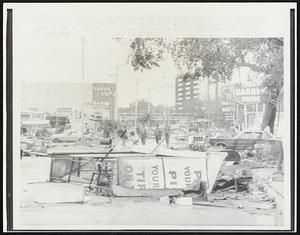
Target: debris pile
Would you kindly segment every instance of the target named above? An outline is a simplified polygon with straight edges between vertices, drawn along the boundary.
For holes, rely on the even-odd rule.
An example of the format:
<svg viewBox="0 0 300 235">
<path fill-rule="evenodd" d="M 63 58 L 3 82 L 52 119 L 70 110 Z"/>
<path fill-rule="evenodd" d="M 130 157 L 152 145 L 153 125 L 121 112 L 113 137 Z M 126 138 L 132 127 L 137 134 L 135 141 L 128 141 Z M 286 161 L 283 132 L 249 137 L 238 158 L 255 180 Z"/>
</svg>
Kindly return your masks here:
<svg viewBox="0 0 300 235">
<path fill-rule="evenodd" d="M 217 205 L 221 205 L 224 207 L 229 207 L 233 208 L 240 209 L 251 214 L 263 213 L 264 214 L 270 214 L 274 213 L 274 212 L 277 207 L 277 205 L 274 197 L 269 196 L 266 192 L 266 190 L 263 185 L 257 184 L 251 184 L 251 190 L 248 192 L 239 193 L 227 191 L 228 192 L 221 192 L 219 191 L 210 195 L 210 202 Z"/>
<path fill-rule="evenodd" d="M 279 159 L 282 158 L 283 155 L 282 142 L 280 141 L 273 144 L 268 143 L 258 144 L 255 145 L 255 152 L 256 150 L 255 160 L 258 162 L 262 162 L 264 163 L 264 167 L 273 167 L 277 166 L 278 162 Z"/>
<path fill-rule="evenodd" d="M 212 189 L 212 192 L 221 191 L 233 191 L 237 192 L 248 191 L 249 187 L 249 182 L 253 179 L 251 171 L 246 167 L 241 166 L 239 163 L 237 163 L 233 165 L 223 165 L 221 168 L 214 185 Z"/>
</svg>

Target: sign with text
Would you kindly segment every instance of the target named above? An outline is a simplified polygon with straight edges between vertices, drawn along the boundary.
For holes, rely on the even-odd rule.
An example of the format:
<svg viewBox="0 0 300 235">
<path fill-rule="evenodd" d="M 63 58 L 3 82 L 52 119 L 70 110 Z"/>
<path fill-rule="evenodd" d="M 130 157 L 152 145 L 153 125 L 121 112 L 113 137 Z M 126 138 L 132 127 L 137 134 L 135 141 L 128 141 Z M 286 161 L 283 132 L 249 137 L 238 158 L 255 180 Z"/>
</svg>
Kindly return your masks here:
<svg viewBox="0 0 300 235">
<path fill-rule="evenodd" d="M 92 102 L 93 102 L 102 107 L 104 107 L 110 110 L 110 116 L 112 119 L 114 115 L 115 105 L 116 85 L 117 84 L 111 83 L 93 83 L 92 86 Z"/>
<path fill-rule="evenodd" d="M 195 179 L 200 179 L 204 181 L 207 181 L 206 167 L 207 167 L 205 158 L 191 158 L 187 159 L 167 158 L 163 158 L 165 169 L 166 188 L 183 188 L 190 187 Z"/>
<path fill-rule="evenodd" d="M 118 172 L 118 182 L 120 186 L 132 189 L 177 189 L 189 187 L 195 179 L 201 179 L 207 182 L 207 164 L 205 158 L 120 158 L 117 160 Z"/>
<path fill-rule="evenodd" d="M 238 101 L 244 103 L 256 103 L 260 102 L 260 97 L 263 92 L 262 88 L 260 87 L 242 87 L 240 88 L 236 88 L 236 96 Z"/>
</svg>

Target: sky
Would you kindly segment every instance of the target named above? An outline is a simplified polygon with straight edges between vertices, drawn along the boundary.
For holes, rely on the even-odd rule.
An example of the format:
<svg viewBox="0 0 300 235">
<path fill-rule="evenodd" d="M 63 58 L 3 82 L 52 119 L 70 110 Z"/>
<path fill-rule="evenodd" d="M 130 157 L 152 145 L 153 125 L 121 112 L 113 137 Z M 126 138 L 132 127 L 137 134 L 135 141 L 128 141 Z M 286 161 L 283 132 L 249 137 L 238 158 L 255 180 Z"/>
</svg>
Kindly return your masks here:
<svg viewBox="0 0 300 235">
<path fill-rule="evenodd" d="M 149 99 L 149 93 L 151 98 L 151 102 L 155 104 L 163 103 L 169 105 L 174 105 L 175 99 L 174 90 L 175 78 L 178 73 L 172 61 L 167 59 L 161 63 L 161 66 L 150 71 L 138 72 L 134 72 L 132 68 L 128 63 L 129 45 L 130 38 L 124 38 L 119 41 L 99 30 L 89 30 L 89 26 L 93 27 L 93 23 L 87 24 L 80 28 L 81 22 L 89 22 L 89 16 L 81 13 L 84 11 L 71 10 L 66 12 L 59 11 L 55 11 L 39 9 L 38 14 L 32 14 L 32 10 L 28 10 L 28 8 L 21 8 L 14 12 L 14 76 L 16 80 L 24 82 L 72 82 L 77 83 L 83 80 L 87 83 L 98 82 L 114 82 L 118 81 L 118 102 L 119 106 L 126 106 L 135 100 L 136 94 L 136 80 L 139 79 L 138 94 L 138 99 Z M 118 67 L 118 79 L 116 79 L 116 67 Z M 84 67 L 84 78 L 82 73 Z M 84 37 L 84 43 L 81 41 Z"/>
<path fill-rule="evenodd" d="M 142 73 L 133 71 L 132 67 L 128 64 L 129 44 L 130 40 L 139 35 L 147 36 L 147 27 L 140 27 L 151 18 L 154 22 L 164 19 L 166 21 L 159 24 L 161 32 L 159 36 L 163 36 L 164 32 L 171 36 L 171 31 L 176 34 L 180 31 L 172 31 L 172 19 L 165 15 L 167 8 L 163 5 L 157 10 L 154 18 L 150 10 L 146 12 L 138 11 L 138 6 L 131 8 L 131 12 L 121 4 L 114 8 L 114 14 L 110 14 L 109 7 L 102 5 L 93 8 L 87 4 L 80 6 L 76 5 L 55 4 L 31 5 L 25 4 L 14 6 L 14 79 L 19 82 L 72 82 L 77 83 L 83 80 L 87 83 L 98 82 L 118 82 L 118 105 L 123 107 L 136 100 L 137 78 L 139 81 L 137 98 L 151 101 L 155 105 L 160 104 L 175 105 L 175 81 L 178 71 L 170 57 L 160 63 L 160 67 Z M 186 13 L 179 8 L 176 8 L 182 19 L 186 19 Z M 248 72 L 242 70 L 242 78 L 248 78 Z M 134 20 L 130 17 L 135 7 L 137 9 Z M 207 93 L 207 85 L 203 82 L 203 94 Z M 32 100 L 39 96 L 32 90 Z M 212 85 L 209 95 L 214 96 L 214 88 Z M 118 66 L 118 75 L 116 79 L 116 70 Z M 169 25 L 171 27 L 164 27 L 164 23 Z M 138 28 L 136 18 L 139 17 Z M 216 32 L 223 32 L 221 28 Z M 205 17 L 204 7 L 202 12 Z M 184 25 L 183 31 L 188 25 Z M 117 37 L 122 40 L 113 39 Z M 84 37 L 84 44 L 81 42 Z M 122 24 L 127 26 L 122 28 Z M 236 72 L 233 77 L 237 76 Z"/>
</svg>

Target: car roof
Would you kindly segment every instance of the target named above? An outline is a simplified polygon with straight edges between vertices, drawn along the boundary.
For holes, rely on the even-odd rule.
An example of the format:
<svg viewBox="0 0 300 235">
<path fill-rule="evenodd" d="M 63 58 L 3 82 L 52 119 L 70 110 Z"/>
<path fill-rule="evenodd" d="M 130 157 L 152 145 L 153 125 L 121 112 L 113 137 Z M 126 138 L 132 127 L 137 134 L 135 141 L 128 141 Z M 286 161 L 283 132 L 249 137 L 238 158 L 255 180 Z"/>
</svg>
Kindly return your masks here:
<svg viewBox="0 0 300 235">
<path fill-rule="evenodd" d="M 234 137 L 232 138 L 237 138 L 244 134 L 245 133 L 259 133 L 263 135 L 264 137 L 269 139 L 270 138 L 274 138 L 274 137 L 270 132 L 259 130 L 245 130 L 243 131 L 242 131 L 239 133 Z"/>
</svg>

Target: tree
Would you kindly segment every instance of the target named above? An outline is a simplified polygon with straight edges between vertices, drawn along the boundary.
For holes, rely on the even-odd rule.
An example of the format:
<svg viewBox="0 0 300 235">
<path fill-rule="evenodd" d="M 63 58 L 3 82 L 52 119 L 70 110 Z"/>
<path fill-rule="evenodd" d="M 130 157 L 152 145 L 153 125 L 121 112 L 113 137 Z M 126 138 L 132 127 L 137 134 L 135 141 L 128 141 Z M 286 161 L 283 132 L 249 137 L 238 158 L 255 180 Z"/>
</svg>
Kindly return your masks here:
<svg viewBox="0 0 300 235">
<path fill-rule="evenodd" d="M 135 71 L 141 71 L 141 72 L 146 69 L 150 70 L 154 67 L 159 67 L 159 63 L 158 62 L 163 58 L 163 54 L 165 46 L 165 41 L 161 38 L 136 38 L 130 43 L 131 53 L 129 57 L 130 63 Z"/>
<path fill-rule="evenodd" d="M 204 118 L 205 116 L 204 110 L 206 109 L 206 105 L 201 101 L 198 99 L 190 99 L 192 100 L 187 100 L 185 101 L 183 107 L 185 108 L 181 111 L 188 113 L 194 118 Z"/>
<path fill-rule="evenodd" d="M 152 103 L 147 101 L 143 99 L 139 99 L 141 100 L 138 100 L 137 104 L 138 112 L 142 112 L 145 113 L 149 111 L 149 106 L 152 111 L 154 107 L 154 105 Z M 130 103 L 128 107 L 121 107 L 119 108 L 119 112 L 134 112 L 135 108 L 135 102 L 131 102 L 133 103 Z"/>
<path fill-rule="evenodd" d="M 270 131 L 274 133 L 274 123 L 276 115 L 276 102 L 283 86 L 283 38 L 219 38 L 215 39 L 195 38 L 179 38 L 168 43 L 160 38 L 145 38 L 147 39 L 136 38 L 132 45 L 131 63 L 135 70 L 151 69 L 156 66 L 159 66 L 159 62 L 164 58 L 162 53 L 170 53 L 180 72 L 184 74 L 184 79 L 200 79 L 207 78 L 213 83 L 225 82 L 231 80 L 233 71 L 240 67 L 247 67 L 254 71 L 265 74 L 262 84 L 266 91 L 265 98 L 265 110 L 263 122 L 261 126 L 263 130 L 266 126 L 270 126 Z"/>
<path fill-rule="evenodd" d="M 154 106 L 151 102 L 149 102 L 143 99 L 139 99 L 141 100 L 138 100 L 137 104 L 137 108 L 138 112 L 140 112 L 144 113 L 149 111 L 149 106 L 151 110 L 152 108 L 153 110 Z M 131 108 L 134 112 L 135 104 L 136 103 L 130 103 L 130 110 Z"/>
<path fill-rule="evenodd" d="M 139 117 L 138 118 L 138 122 L 144 125 L 146 124 L 150 124 L 152 121 L 152 117 L 150 113 L 144 113 Z"/>
<path fill-rule="evenodd" d="M 265 88 L 264 100 L 265 106 L 265 111 L 263 121 L 261 127 L 263 130 L 266 126 L 270 126 L 270 132 L 274 134 L 274 127 L 276 115 L 277 106 L 277 102 L 279 102 L 279 98 L 281 90 L 284 84 L 283 73 L 283 38 L 259 38 L 257 39 L 231 39 L 235 50 L 236 60 L 236 66 L 241 66 L 248 67 L 252 70 L 265 75 L 262 83 L 262 87 Z"/>
<path fill-rule="evenodd" d="M 101 127 L 103 131 L 103 137 L 108 138 L 110 135 L 110 133 L 114 133 L 114 132 L 117 128 L 118 126 L 116 121 L 112 120 L 105 120 L 101 121 Z"/>
</svg>

